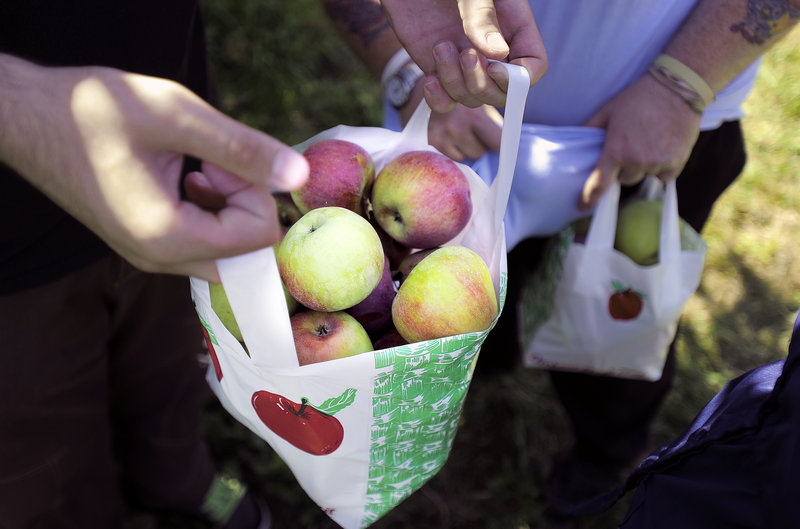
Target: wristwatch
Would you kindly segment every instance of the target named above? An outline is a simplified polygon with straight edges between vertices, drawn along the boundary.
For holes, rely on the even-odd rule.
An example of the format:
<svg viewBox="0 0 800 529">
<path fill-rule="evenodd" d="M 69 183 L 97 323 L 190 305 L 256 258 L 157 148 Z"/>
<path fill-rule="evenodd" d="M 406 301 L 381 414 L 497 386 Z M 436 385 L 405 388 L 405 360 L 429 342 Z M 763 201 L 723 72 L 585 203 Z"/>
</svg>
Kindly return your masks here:
<svg viewBox="0 0 800 529">
<path fill-rule="evenodd" d="M 384 90 L 385 96 L 390 104 L 396 109 L 400 109 L 408 102 L 410 95 L 419 79 L 425 75 L 416 63 L 410 61 L 396 72 L 387 78 L 384 84 Z"/>
</svg>

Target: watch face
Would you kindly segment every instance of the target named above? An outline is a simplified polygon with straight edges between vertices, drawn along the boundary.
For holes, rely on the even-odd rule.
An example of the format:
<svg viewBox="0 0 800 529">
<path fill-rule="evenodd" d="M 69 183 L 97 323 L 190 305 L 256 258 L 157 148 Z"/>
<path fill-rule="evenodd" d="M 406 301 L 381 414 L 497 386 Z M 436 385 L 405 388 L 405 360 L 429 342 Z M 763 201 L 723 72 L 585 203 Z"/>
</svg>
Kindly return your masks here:
<svg viewBox="0 0 800 529">
<path fill-rule="evenodd" d="M 385 92 L 388 100 L 393 106 L 398 107 L 403 105 L 408 99 L 409 95 L 409 91 L 406 84 L 402 78 L 398 76 L 393 76 L 386 82 Z"/>
<path fill-rule="evenodd" d="M 385 95 L 391 105 L 398 109 L 407 103 L 417 81 L 424 75 L 420 69 L 415 65 L 411 65 L 403 68 L 387 80 L 385 86 Z"/>
</svg>

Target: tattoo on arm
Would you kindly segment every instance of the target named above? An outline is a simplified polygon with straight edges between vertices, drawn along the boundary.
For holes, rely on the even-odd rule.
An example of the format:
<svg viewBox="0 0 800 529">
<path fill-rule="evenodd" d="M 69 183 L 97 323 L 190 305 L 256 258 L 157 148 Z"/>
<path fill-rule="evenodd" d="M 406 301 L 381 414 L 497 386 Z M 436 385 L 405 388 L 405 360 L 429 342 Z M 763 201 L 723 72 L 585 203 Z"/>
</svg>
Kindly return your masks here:
<svg viewBox="0 0 800 529">
<path fill-rule="evenodd" d="M 380 5 L 373 1 L 367 0 L 323 0 L 323 5 L 326 12 L 331 19 L 342 24 L 352 33 L 360 38 L 365 48 L 369 46 L 384 31 L 390 28 L 389 24 Z"/>
<path fill-rule="evenodd" d="M 781 33 L 794 24 L 800 17 L 800 10 L 790 5 L 784 0 L 748 0 L 746 19 L 731 26 L 731 31 L 741 33 L 744 39 L 755 45 L 762 45 L 775 36 Z"/>
</svg>

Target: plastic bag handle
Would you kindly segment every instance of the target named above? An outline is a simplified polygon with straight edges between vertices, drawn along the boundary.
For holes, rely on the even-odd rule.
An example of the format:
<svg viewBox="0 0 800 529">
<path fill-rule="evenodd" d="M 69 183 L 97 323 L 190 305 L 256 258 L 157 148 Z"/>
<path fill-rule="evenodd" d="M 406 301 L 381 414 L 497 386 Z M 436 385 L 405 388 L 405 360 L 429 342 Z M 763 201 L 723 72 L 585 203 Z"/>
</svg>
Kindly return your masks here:
<svg viewBox="0 0 800 529">
<path fill-rule="evenodd" d="M 616 180 L 601 197 L 594 212 L 587 234 L 585 242 L 585 247 L 603 250 L 613 249 L 615 236 L 621 186 Z M 680 233 L 676 185 L 675 180 L 670 180 L 664 186 L 664 190 L 661 225 L 661 230 L 659 236 L 659 262 L 663 262 L 680 255 Z M 647 178 L 656 178 L 651 175 Z"/>
<path fill-rule="evenodd" d="M 254 252 L 217 261 L 218 270 L 229 301 L 245 342 L 252 362 L 258 367 L 266 369 L 299 367 L 287 307 L 273 248 L 269 247 Z M 524 104 L 530 84 L 527 71 L 516 65 L 503 63 L 509 73 L 509 84 L 503 129 L 501 137 L 500 166 L 491 190 L 495 194 L 494 217 L 497 225 L 501 226 L 509 196 L 520 138 Z M 427 138 L 427 126 L 430 114 L 429 106 L 423 100 L 403 131 L 404 137 L 412 134 Z"/>
<path fill-rule="evenodd" d="M 273 247 L 269 247 L 247 254 L 217 260 L 217 267 L 228 299 L 249 352 L 252 362 L 259 367 L 267 368 L 298 367 L 298 363 L 287 305 Z"/>
<path fill-rule="evenodd" d="M 506 101 L 497 173 L 491 186 L 495 201 L 494 209 L 495 215 L 495 225 L 501 226 L 509 200 L 520 142 L 525 103 L 530 89 L 530 77 L 526 69 L 517 65 L 499 62 L 505 66 L 509 76 L 509 83 Z"/>
</svg>

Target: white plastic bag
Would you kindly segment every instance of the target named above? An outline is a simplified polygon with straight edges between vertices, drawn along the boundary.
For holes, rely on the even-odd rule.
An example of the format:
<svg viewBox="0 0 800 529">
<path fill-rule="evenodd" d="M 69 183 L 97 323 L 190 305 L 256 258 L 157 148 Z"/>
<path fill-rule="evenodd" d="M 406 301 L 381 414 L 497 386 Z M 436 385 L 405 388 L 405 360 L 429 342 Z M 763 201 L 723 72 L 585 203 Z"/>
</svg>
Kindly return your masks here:
<svg viewBox="0 0 800 529">
<path fill-rule="evenodd" d="M 555 238 L 542 267 L 523 288 L 519 313 L 525 366 L 585 372 L 637 379 L 657 380 L 661 375 L 668 348 L 674 336 L 682 309 L 699 284 L 708 246 L 687 224 L 680 228 L 675 183 L 671 181 L 664 187 L 659 260 L 656 264 L 643 267 L 613 248 L 620 191 L 619 183 L 615 183 L 600 200 L 591 221 L 585 244 L 573 243 L 571 228 Z"/>
<path fill-rule="evenodd" d="M 191 279 L 191 289 L 197 312 L 205 328 L 212 361 L 206 379 L 224 407 L 239 421 L 269 443 L 290 468 L 305 491 L 335 522 L 347 529 L 366 528 L 434 476 L 444 464 L 451 448 L 479 349 L 489 330 L 422 342 L 299 367 L 273 248 L 217 262 L 222 281 L 248 351 L 227 331 L 211 307 L 208 282 Z M 460 166 L 472 184 L 473 216 L 467 227 L 450 243 L 467 246 L 482 256 L 489 266 L 501 309 L 505 294 L 506 269 L 503 218 L 513 175 L 523 108 L 529 85 L 527 71 L 507 64 L 511 80 L 506 110 L 518 117 L 506 119 L 502 139 L 503 160 L 494 185 L 490 189 L 469 167 Z M 338 126 L 323 132 L 297 147 L 300 151 L 310 142 L 333 137 L 350 140 L 364 147 L 374 158 L 377 172 L 392 157 L 407 150 L 428 149 L 427 126 L 430 110 L 424 102 L 401 133 L 379 128 Z"/>
</svg>

